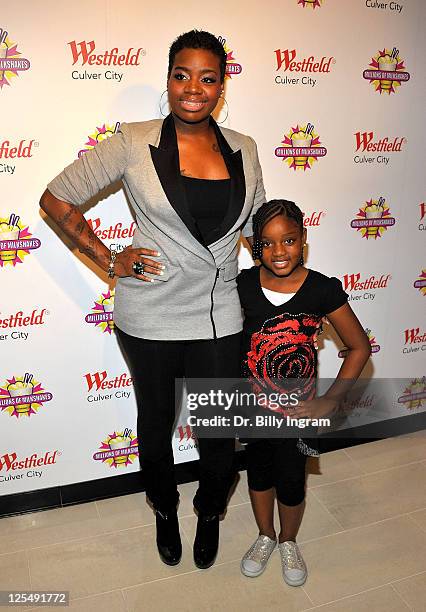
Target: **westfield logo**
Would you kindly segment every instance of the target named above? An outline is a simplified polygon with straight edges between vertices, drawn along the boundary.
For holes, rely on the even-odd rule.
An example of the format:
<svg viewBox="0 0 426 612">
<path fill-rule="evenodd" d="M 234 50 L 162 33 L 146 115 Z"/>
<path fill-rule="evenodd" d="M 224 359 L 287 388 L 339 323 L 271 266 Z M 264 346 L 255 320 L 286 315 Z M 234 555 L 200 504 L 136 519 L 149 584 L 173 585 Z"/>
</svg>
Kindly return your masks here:
<svg viewBox="0 0 426 612">
<path fill-rule="evenodd" d="M 142 48 L 138 48 L 136 52 L 132 53 L 133 47 L 129 48 L 126 53 L 120 53 L 117 47 L 99 54 L 95 54 L 96 45 L 94 41 L 87 42 L 83 41 L 77 44 L 75 40 L 68 43 L 71 50 L 74 66 L 81 58 L 81 65 L 86 65 L 121 66 L 125 65 L 136 66 L 140 65 L 140 56 L 143 50 Z"/>
<path fill-rule="evenodd" d="M 5 158 L 5 159 L 22 158 L 28 158 L 32 157 L 32 150 L 35 140 L 30 140 L 27 145 L 25 139 L 19 141 L 19 143 L 15 143 L 11 145 L 11 141 L 7 140 L 0 142 L 0 159 Z"/>
<path fill-rule="evenodd" d="M 329 73 L 331 69 L 331 64 L 334 57 L 326 57 L 324 56 L 320 59 L 316 59 L 314 55 L 300 59 L 297 57 L 297 53 L 295 49 L 291 50 L 287 49 L 283 50 L 278 49 L 274 51 L 276 56 L 277 66 L 276 70 L 284 69 L 282 70 L 284 71 L 308 73 Z"/>
<path fill-rule="evenodd" d="M 56 463 L 59 452 L 56 450 L 54 451 L 48 451 L 42 455 L 35 453 L 30 456 L 28 456 L 24 459 L 17 461 L 17 453 L 7 453 L 0 457 L 0 472 L 4 467 L 6 471 L 36 467 L 43 465 L 51 465 Z"/>
<path fill-rule="evenodd" d="M 405 344 L 423 343 L 426 342 L 426 331 L 421 333 L 420 332 L 420 328 L 413 328 L 411 329 L 407 329 L 404 331 L 405 339 Z"/>
<path fill-rule="evenodd" d="M 93 374 L 89 373 L 85 374 L 84 376 L 86 380 L 88 388 L 88 393 L 94 386 L 96 391 L 100 390 L 125 387 L 132 386 L 133 382 L 132 378 L 127 375 L 127 373 L 122 373 L 119 377 L 118 375 L 114 378 L 109 379 L 106 370 L 101 372 L 97 372 Z"/>
<path fill-rule="evenodd" d="M 109 226 L 105 228 L 101 228 L 101 218 L 96 218 L 94 219 L 88 219 L 88 223 L 95 234 L 95 235 L 101 239 L 119 239 L 132 238 L 135 232 L 136 223 L 132 221 L 129 227 L 123 227 L 123 223 L 119 222 L 114 225 Z"/>
<path fill-rule="evenodd" d="M 356 146 L 356 152 L 360 151 L 365 152 L 365 151 L 372 152 L 401 152 L 403 145 L 406 141 L 405 137 L 396 137 L 392 139 L 385 137 L 378 140 L 374 138 L 374 132 L 355 132 Z"/>
<path fill-rule="evenodd" d="M 370 277 L 361 280 L 361 276 L 360 272 L 355 274 L 347 274 L 343 276 L 344 286 L 345 292 L 346 290 L 353 291 L 360 291 L 364 290 L 373 289 L 385 288 L 388 286 L 388 282 L 390 278 L 390 274 L 384 275 L 384 274 L 379 277 L 372 275 Z"/>
</svg>

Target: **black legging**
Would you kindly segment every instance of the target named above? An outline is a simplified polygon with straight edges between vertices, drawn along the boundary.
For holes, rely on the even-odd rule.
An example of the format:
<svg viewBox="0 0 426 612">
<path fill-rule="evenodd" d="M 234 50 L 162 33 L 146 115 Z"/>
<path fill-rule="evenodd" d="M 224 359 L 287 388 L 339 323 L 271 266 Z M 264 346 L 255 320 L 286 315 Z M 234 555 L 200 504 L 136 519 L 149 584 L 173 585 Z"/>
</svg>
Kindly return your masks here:
<svg viewBox="0 0 426 612">
<path fill-rule="evenodd" d="M 175 389 L 175 379 L 190 378 L 237 378 L 240 373 L 240 333 L 215 340 L 173 341 L 146 340 L 131 336 L 116 328 L 118 339 L 132 374 L 138 407 L 137 427 L 139 446 L 139 453 L 147 495 L 157 510 L 166 511 L 175 506 L 179 498 L 175 479 L 173 451 L 171 441 L 176 414 Z M 199 438 L 198 443 L 200 458 L 200 484 L 194 499 L 194 505 L 199 512 L 205 514 L 220 514 L 224 512 L 229 491 L 234 475 L 233 468 L 235 444 L 234 439 L 217 439 Z"/>
<path fill-rule="evenodd" d="M 275 487 L 277 499 L 285 505 L 292 506 L 300 504 L 305 499 L 305 467 L 307 457 L 299 451 L 296 438 L 289 438 L 284 440 L 272 439 L 257 440 L 248 444 L 246 449 L 247 463 L 247 474 L 249 488 L 255 491 L 264 491 Z"/>
</svg>

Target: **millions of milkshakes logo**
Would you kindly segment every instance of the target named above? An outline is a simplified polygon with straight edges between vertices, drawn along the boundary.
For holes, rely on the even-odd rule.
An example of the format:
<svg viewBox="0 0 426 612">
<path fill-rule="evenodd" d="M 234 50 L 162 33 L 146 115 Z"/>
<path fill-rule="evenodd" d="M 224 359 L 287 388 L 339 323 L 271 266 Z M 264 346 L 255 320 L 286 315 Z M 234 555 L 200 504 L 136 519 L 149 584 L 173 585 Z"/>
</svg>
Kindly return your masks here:
<svg viewBox="0 0 426 612">
<path fill-rule="evenodd" d="M 99 450 L 93 454 L 93 459 L 97 461 L 101 461 L 106 464 L 111 468 L 124 468 L 132 465 L 139 455 L 138 446 L 138 441 L 136 436 L 132 434 L 132 429 L 126 428 L 121 431 L 114 431 L 106 436 L 99 446 Z"/>
<path fill-rule="evenodd" d="M 418 288 L 420 292 L 423 296 L 426 296 L 426 269 L 423 269 L 421 273 L 418 277 L 416 281 L 414 282 L 414 286 L 417 290 Z"/>
<path fill-rule="evenodd" d="M 226 38 L 219 36 L 217 38 L 224 48 L 226 54 L 226 58 L 225 79 L 231 79 L 232 76 L 239 75 L 242 71 L 242 67 L 233 56 L 233 52 L 227 44 Z"/>
<path fill-rule="evenodd" d="M 30 67 L 30 61 L 20 55 L 22 55 L 17 49 L 17 44 L 11 40 L 6 30 L 0 28 L 0 92 L 4 86 L 10 86 L 11 81 L 14 77 L 18 76 L 20 72 L 27 71 Z"/>
<path fill-rule="evenodd" d="M 28 226 L 21 219 L 19 215 L 12 213 L 7 217 L 0 216 L 0 267 L 11 266 L 15 266 L 22 263 L 27 255 L 33 250 L 38 249 L 41 245 L 41 241 L 33 236 L 30 231 Z"/>
<path fill-rule="evenodd" d="M 398 403 L 402 403 L 409 410 L 413 410 L 421 408 L 426 404 L 426 377 L 424 376 L 421 378 L 416 378 L 411 381 L 404 390 L 403 395 L 398 398 Z"/>
<path fill-rule="evenodd" d="M 369 132 L 357 132 L 354 134 L 355 138 L 355 150 L 354 163 L 370 165 L 375 163 L 380 164 L 387 165 L 395 153 L 401 153 L 407 142 L 406 137 L 398 136 L 386 137 L 377 137 L 372 130 Z"/>
<path fill-rule="evenodd" d="M 94 303 L 92 308 L 92 312 L 86 315 L 85 318 L 86 323 L 93 324 L 102 332 L 111 335 L 114 329 L 113 314 L 115 293 L 114 289 L 110 289 L 106 293 L 102 293 Z"/>
<path fill-rule="evenodd" d="M 375 240 L 383 236 L 387 229 L 395 224 L 395 218 L 393 217 L 384 197 L 379 197 L 377 200 L 373 199 L 366 201 L 365 205 L 360 208 L 356 218 L 351 221 L 350 226 L 358 231 L 363 238 Z"/>
<path fill-rule="evenodd" d="M 376 342 L 376 339 L 372 333 L 371 329 L 367 328 L 365 328 L 365 332 L 367 336 L 370 343 L 371 349 L 371 353 L 374 354 L 380 351 L 381 350 L 381 346 Z M 338 352 L 338 357 L 343 358 L 348 354 L 348 350 L 349 349 L 345 348 Z"/>
<path fill-rule="evenodd" d="M 71 72 L 72 79 L 77 80 L 99 80 L 103 78 L 109 81 L 121 82 L 125 72 L 116 69 L 122 67 L 135 67 L 140 65 L 141 61 L 141 56 L 145 55 L 145 51 L 142 47 L 137 49 L 132 47 L 123 53 L 116 47 L 99 53 L 95 53 L 96 49 L 95 41 L 82 41 L 78 43 L 75 40 L 68 43 L 72 54 L 73 66 L 80 62 L 81 66 L 93 69 L 98 68 L 98 71 L 80 70 L 76 69 Z M 101 69 L 101 67 L 113 67 L 106 70 Z"/>
<path fill-rule="evenodd" d="M 369 81 L 380 94 L 385 93 L 389 95 L 397 91 L 401 84 L 409 80 L 410 75 L 406 70 L 404 64 L 404 60 L 400 57 L 398 48 L 395 47 L 391 50 L 385 48 L 374 56 L 369 64 L 372 68 L 364 70 L 363 77 Z"/>
<path fill-rule="evenodd" d="M 25 373 L 24 375 L 18 376 L 13 376 L 5 381 L 0 387 L 0 407 L 1 411 L 17 418 L 22 417 L 29 417 L 37 413 L 43 407 L 46 402 L 52 400 L 53 395 L 45 390 L 40 382 L 38 382 L 32 373 Z"/>
<path fill-rule="evenodd" d="M 323 4 L 324 0 L 297 0 L 298 5 L 300 5 L 304 8 L 309 7 L 313 9 L 320 8 Z"/>
<path fill-rule="evenodd" d="M 85 144 L 85 148 L 80 150 L 78 153 L 78 157 L 80 157 L 88 151 L 93 149 L 98 143 L 110 137 L 115 134 L 118 130 L 120 126 L 120 121 L 110 125 L 105 123 L 100 127 L 96 127 L 96 129 L 93 133 L 88 136 L 88 140 Z"/>
<path fill-rule="evenodd" d="M 306 170 L 311 168 L 318 158 L 323 157 L 327 154 L 327 149 L 321 145 L 319 135 L 315 132 L 313 124 L 307 123 L 306 125 L 298 124 L 287 133 L 283 135 L 282 146 L 275 148 L 275 155 L 287 163 L 288 166 L 294 170 Z"/>
</svg>

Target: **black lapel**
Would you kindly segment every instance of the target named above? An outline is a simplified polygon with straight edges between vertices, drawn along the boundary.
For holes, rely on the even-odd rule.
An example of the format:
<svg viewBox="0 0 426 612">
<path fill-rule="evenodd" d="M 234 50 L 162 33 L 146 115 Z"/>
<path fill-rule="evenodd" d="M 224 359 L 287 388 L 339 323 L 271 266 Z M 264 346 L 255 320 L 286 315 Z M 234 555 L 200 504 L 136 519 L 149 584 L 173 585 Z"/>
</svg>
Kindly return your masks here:
<svg viewBox="0 0 426 612">
<path fill-rule="evenodd" d="M 233 226 L 241 213 L 245 201 L 246 191 L 246 187 L 241 149 L 234 152 L 225 138 L 216 122 L 215 122 L 211 116 L 210 121 L 214 128 L 218 144 L 224 159 L 231 180 L 229 202 L 225 216 L 219 226 L 210 232 L 206 238 L 207 244 L 211 244 L 224 236 Z"/>
<path fill-rule="evenodd" d="M 173 118 L 171 114 L 165 118 L 162 127 L 160 139 L 158 148 L 153 145 L 149 145 L 153 163 L 163 189 L 171 205 L 194 237 L 203 245 L 211 244 L 223 237 L 236 222 L 243 208 L 246 194 L 246 188 L 241 150 L 233 151 L 223 135 L 216 122 L 210 117 L 211 124 L 214 128 L 218 144 L 224 159 L 231 180 L 229 201 L 226 213 L 221 223 L 209 234 L 204 242 L 196 223 L 189 210 L 186 194 L 180 171 L 176 132 Z"/>
<path fill-rule="evenodd" d="M 162 187 L 171 205 L 194 237 L 203 244 L 204 244 L 199 230 L 189 210 L 184 186 L 180 174 L 179 157 L 175 127 L 172 115 L 170 114 L 165 119 L 162 126 L 160 140 L 158 148 L 149 144 L 153 163 Z"/>
</svg>

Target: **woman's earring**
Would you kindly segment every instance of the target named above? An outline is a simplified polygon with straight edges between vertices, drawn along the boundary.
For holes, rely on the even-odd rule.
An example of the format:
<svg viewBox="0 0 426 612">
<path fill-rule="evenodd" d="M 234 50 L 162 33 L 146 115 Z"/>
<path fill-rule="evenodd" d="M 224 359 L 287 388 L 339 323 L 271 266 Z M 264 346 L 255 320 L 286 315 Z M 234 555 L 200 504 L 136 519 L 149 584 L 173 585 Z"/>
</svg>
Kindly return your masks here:
<svg viewBox="0 0 426 612">
<path fill-rule="evenodd" d="M 163 97 L 166 92 L 167 94 L 167 89 L 162 92 L 159 102 L 159 108 L 160 114 L 164 117 L 165 117 L 169 114 L 167 113 L 166 115 L 163 111 L 163 107 L 165 104 L 163 105 Z M 167 103 L 168 105 L 168 100 Z"/>
<path fill-rule="evenodd" d="M 225 97 L 222 94 L 224 93 L 222 92 L 221 96 L 218 98 L 223 101 L 224 105 L 226 105 L 226 115 L 224 119 L 220 121 L 217 121 L 218 124 L 222 124 L 227 120 L 229 112 L 229 106 L 227 102 Z"/>
</svg>

